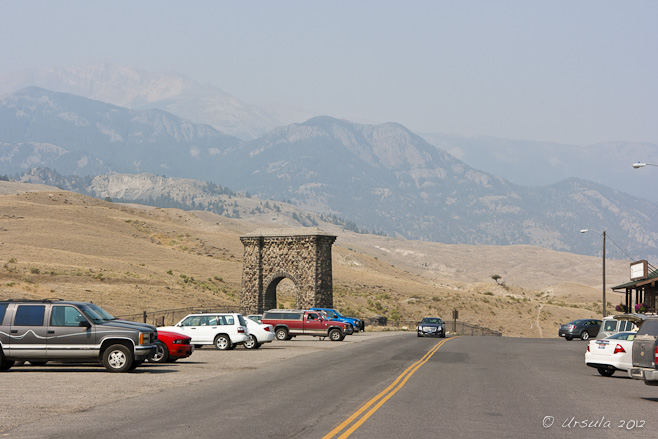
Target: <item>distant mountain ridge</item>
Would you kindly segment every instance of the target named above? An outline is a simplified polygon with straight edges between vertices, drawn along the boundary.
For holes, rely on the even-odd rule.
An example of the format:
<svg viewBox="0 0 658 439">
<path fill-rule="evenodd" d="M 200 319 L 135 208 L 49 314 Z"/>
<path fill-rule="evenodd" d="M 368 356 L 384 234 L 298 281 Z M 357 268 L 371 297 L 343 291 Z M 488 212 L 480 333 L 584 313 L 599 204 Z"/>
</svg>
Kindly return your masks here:
<svg viewBox="0 0 658 439">
<path fill-rule="evenodd" d="M 65 93 L 57 93 L 35 87 L 30 87 L 0 98 L 0 144 L 3 149 L 3 160 L 0 164 L 0 173 L 43 166 L 55 169 L 64 174 L 95 175 L 113 172 L 134 173 L 144 172 L 167 173 L 176 176 L 192 175 L 197 171 L 213 173 L 213 156 L 221 154 L 224 149 L 240 143 L 239 139 L 222 133 L 207 125 L 195 124 L 160 110 L 135 111 Z"/>
<path fill-rule="evenodd" d="M 554 249 L 596 254 L 601 243 L 583 237 L 577 232 L 583 228 L 607 228 L 611 235 L 626 238 L 624 251 L 631 253 L 640 248 L 652 255 L 658 242 L 657 228 L 650 217 L 653 204 L 581 179 L 570 179 L 542 188 L 524 187 L 474 169 L 442 150 L 437 149 L 399 124 L 362 125 L 319 116 L 306 122 L 274 130 L 261 138 L 238 146 L 240 175 L 230 175 L 231 185 L 265 198 L 286 196 L 308 210 L 333 210 L 365 227 L 408 238 L 449 243 L 474 244 L 532 244 Z"/>
<path fill-rule="evenodd" d="M 500 176 L 523 186 L 545 186 L 575 176 L 617 189 L 658 203 L 658 193 L 654 189 L 658 183 L 658 173 L 647 170 L 635 170 L 631 165 L 638 161 L 658 164 L 658 144 L 643 142 L 630 142 L 618 141 L 601 143 L 582 147 L 557 143 L 507 139 L 479 136 L 468 137 L 434 133 L 421 135 L 430 143 L 446 151 L 477 169 Z"/>
<path fill-rule="evenodd" d="M 54 68 L 18 72 L 0 77 L 0 95 L 12 93 L 29 86 L 36 86 L 50 90 L 73 94 L 135 110 L 160 109 L 176 115 L 182 118 L 209 125 L 220 131 L 242 139 L 251 139 L 263 134 L 273 128 L 285 123 L 261 108 L 246 103 L 218 88 L 208 84 L 201 84 L 186 76 L 171 72 L 148 72 L 107 62 L 91 64 L 69 68 Z"/>
<path fill-rule="evenodd" d="M 398 124 L 364 125 L 327 117 L 316 117 L 305 122 L 277 128 L 257 139 L 247 142 L 221 133 L 210 126 L 196 124 L 160 110 L 135 111 L 63 93 L 56 93 L 37 88 L 28 88 L 0 98 L 0 174 L 22 174 L 34 167 L 49 167 L 63 174 L 94 175 L 118 173 L 148 173 L 210 182 L 267 200 L 289 201 L 306 211 L 343 217 L 365 229 L 394 236 L 438 242 L 481 245 L 492 244 L 527 244 L 586 254 L 600 254 L 600 240 L 578 234 L 581 228 L 605 230 L 621 247 L 609 249 L 609 257 L 651 258 L 658 253 L 658 229 L 652 216 L 655 207 L 645 200 L 581 179 L 570 179 L 545 187 L 525 187 L 474 169 Z"/>
</svg>

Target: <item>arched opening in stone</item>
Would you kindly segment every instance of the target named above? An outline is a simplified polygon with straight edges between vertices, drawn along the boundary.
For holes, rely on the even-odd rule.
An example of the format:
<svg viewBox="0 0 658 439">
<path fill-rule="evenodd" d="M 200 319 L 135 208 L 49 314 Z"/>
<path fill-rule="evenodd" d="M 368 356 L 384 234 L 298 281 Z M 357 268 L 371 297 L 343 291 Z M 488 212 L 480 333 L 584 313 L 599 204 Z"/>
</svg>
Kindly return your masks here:
<svg viewBox="0 0 658 439">
<path fill-rule="evenodd" d="M 331 247 L 337 236 L 328 234 L 316 228 L 305 228 L 301 229 L 262 229 L 239 238 L 244 245 L 242 288 L 240 300 L 241 306 L 254 312 L 261 313 L 265 310 L 284 307 L 297 308 L 307 308 L 313 306 L 332 307 L 333 303 Z M 286 281 L 278 288 L 283 279 L 289 279 L 295 286 L 293 294 L 292 286 Z"/>
<path fill-rule="evenodd" d="M 263 309 L 266 310 L 278 308 L 289 309 L 296 309 L 298 306 L 299 290 L 292 280 L 286 277 L 280 277 L 273 280 L 267 287 L 264 297 Z"/>
</svg>

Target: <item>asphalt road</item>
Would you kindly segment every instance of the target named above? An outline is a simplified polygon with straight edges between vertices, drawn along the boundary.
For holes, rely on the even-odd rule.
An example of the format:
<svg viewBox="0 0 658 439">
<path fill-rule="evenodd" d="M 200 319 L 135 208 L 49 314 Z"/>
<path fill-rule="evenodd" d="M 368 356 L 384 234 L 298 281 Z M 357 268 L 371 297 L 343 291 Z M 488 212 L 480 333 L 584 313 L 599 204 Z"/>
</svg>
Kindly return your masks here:
<svg viewBox="0 0 658 439">
<path fill-rule="evenodd" d="M 425 437 L 494 438 L 572 437 L 585 438 L 655 438 L 657 429 L 658 389 L 630 379 L 619 373 L 610 378 L 600 377 L 596 370 L 583 365 L 586 343 L 574 340 L 465 337 L 442 339 L 417 338 L 414 333 L 403 333 L 382 337 L 364 338 L 358 343 L 331 343 L 332 348 L 290 358 L 274 360 L 258 367 L 215 376 L 180 386 L 172 386 L 157 392 L 140 394 L 111 404 L 93 407 L 85 411 L 57 415 L 4 431 L 3 438 L 92 438 L 111 435 L 116 437 L 283 438 L 339 438 L 402 438 Z M 181 375 L 186 373 L 184 362 L 169 370 Z M 77 391 L 103 394 L 103 388 L 84 388 Z M 61 389 L 63 399 L 70 389 Z M 145 367 L 142 374 L 145 378 L 150 371 Z M 3 404 L 12 404 L 5 396 Z M 293 340 L 287 348 L 295 348 Z"/>
</svg>

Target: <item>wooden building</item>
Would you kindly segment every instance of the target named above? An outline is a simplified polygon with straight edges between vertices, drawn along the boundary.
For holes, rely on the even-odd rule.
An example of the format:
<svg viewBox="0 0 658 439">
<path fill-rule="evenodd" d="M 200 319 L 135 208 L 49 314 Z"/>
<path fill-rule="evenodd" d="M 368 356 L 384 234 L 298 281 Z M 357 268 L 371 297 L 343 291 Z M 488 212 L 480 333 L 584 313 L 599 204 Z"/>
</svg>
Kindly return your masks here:
<svg viewBox="0 0 658 439">
<path fill-rule="evenodd" d="M 631 273 L 630 282 L 619 285 L 612 288 L 613 292 L 625 294 L 620 304 L 621 309 L 616 310 L 624 312 L 656 313 L 656 298 L 658 295 L 658 269 L 650 265 L 646 260 L 631 263 Z"/>
</svg>

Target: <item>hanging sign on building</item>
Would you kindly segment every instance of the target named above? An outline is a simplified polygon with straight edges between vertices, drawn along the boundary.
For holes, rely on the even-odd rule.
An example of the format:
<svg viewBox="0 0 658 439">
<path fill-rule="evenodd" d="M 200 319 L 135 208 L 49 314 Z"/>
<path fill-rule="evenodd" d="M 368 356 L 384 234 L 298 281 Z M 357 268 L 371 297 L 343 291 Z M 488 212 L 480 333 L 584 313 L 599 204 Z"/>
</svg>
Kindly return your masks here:
<svg viewBox="0 0 658 439">
<path fill-rule="evenodd" d="M 648 276 L 648 262 L 645 260 L 639 260 L 641 261 L 632 262 L 630 265 L 630 280 L 633 281 L 642 279 L 646 279 Z"/>
</svg>

